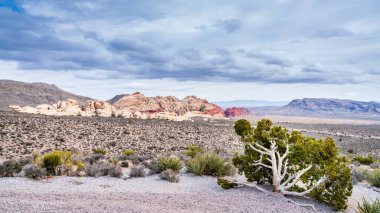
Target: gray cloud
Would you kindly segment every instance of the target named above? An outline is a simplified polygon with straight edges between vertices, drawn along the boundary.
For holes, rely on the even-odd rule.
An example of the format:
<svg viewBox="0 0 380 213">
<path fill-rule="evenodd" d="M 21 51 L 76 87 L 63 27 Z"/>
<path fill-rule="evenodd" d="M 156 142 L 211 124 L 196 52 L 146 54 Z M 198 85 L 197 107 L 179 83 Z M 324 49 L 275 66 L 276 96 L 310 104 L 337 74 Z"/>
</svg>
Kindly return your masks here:
<svg viewBox="0 0 380 213">
<path fill-rule="evenodd" d="M 174 0 L 164 4 L 151 0 L 143 1 L 81 1 L 70 3 L 63 1 L 47 1 L 31 0 L 22 2 L 19 6 L 23 10 L 15 11 L 9 8 L 0 8 L 0 60 L 16 61 L 21 69 L 43 69 L 53 71 L 81 70 L 80 74 L 75 76 L 81 79 L 115 79 L 130 76 L 140 79 L 161 79 L 168 78 L 180 81 L 225 82 L 294 83 L 326 84 L 345 83 L 353 84 L 371 81 L 367 78 L 380 63 L 375 60 L 380 46 L 368 44 L 378 40 L 369 40 L 375 33 L 380 31 L 380 26 L 367 24 L 368 26 L 358 25 L 357 21 L 363 21 L 366 14 L 370 14 L 371 18 L 379 16 L 373 8 L 354 9 L 362 6 L 354 2 L 347 3 L 339 14 L 314 1 L 304 5 L 297 11 L 293 11 L 295 1 L 282 2 L 280 9 L 277 1 L 269 2 L 267 8 L 260 4 L 241 1 L 233 3 L 229 1 L 200 3 L 199 1 L 183 3 Z M 353 58 L 358 59 L 356 64 L 345 65 Z M 339 3 L 329 3 L 329 8 L 338 7 Z M 357 52 L 352 52 L 347 46 L 347 42 L 354 48 Z M 332 21 L 319 20 L 320 15 Z M 302 43 L 288 42 L 298 40 L 304 39 Z M 223 14 L 217 12 L 219 7 L 224 10 Z M 84 74 L 82 70 L 87 70 L 88 74 Z M 194 26 L 200 26 L 198 31 Z M 235 17 L 230 19 L 224 17 Z"/>
<path fill-rule="evenodd" d="M 241 20 L 239 19 L 226 19 L 224 20 L 218 20 L 215 25 L 217 27 L 222 29 L 228 33 L 233 33 L 241 29 L 243 24 Z"/>
</svg>

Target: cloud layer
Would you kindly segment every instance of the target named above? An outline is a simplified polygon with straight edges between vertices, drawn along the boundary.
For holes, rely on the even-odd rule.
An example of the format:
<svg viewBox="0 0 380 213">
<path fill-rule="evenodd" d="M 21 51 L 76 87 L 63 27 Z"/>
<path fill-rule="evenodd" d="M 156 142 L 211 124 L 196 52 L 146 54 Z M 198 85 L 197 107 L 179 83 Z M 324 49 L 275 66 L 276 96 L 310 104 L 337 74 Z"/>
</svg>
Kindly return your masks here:
<svg viewBox="0 0 380 213">
<path fill-rule="evenodd" d="M 342 0 L 323 2 L 317 0 L 303 1 L 298 0 L 244 1 L 185 1 L 171 0 L 163 2 L 151 0 L 138 1 L 108 0 L 92 1 L 88 0 L 68 2 L 63 0 L 52 1 L 34 0 L 19 0 L 0 3 L 0 60 L 16 62 L 19 70 L 35 72 L 40 69 L 52 73 L 74 73 L 75 78 L 86 80 L 102 80 L 123 79 L 146 80 L 169 79 L 178 82 L 216 82 L 268 84 L 291 84 L 295 83 L 310 84 L 372 84 L 380 81 L 379 59 L 380 45 L 380 3 L 375 0 L 353 1 Z"/>
</svg>

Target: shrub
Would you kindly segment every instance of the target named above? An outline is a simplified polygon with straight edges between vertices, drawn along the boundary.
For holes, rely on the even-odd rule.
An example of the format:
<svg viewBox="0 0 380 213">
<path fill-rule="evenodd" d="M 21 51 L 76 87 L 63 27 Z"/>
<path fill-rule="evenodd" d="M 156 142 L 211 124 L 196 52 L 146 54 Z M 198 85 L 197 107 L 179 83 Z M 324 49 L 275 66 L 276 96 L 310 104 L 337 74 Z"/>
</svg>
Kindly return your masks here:
<svg viewBox="0 0 380 213">
<path fill-rule="evenodd" d="M 92 150 L 94 154 L 100 154 L 105 155 L 107 152 L 107 150 L 103 148 L 93 148 Z"/>
<path fill-rule="evenodd" d="M 371 203 L 365 199 L 363 197 L 363 204 L 358 203 L 358 209 L 360 213 L 379 213 L 380 211 L 380 200 L 378 199 Z"/>
<path fill-rule="evenodd" d="M 158 165 L 157 165 L 159 173 L 165 170 L 170 169 L 176 172 L 180 172 L 178 171 L 181 170 L 183 166 L 181 160 L 179 158 L 175 157 L 163 157 L 158 160 Z"/>
<path fill-rule="evenodd" d="M 76 171 L 80 171 L 84 170 L 85 166 L 85 163 L 77 159 L 73 161 L 73 164 L 77 166 Z"/>
<path fill-rule="evenodd" d="M 362 170 L 355 169 L 351 170 L 351 179 L 353 184 L 356 184 L 357 182 L 361 182 L 367 179 L 368 177 L 368 172 L 366 170 Z"/>
<path fill-rule="evenodd" d="M 368 180 L 371 184 L 372 185 L 378 187 L 380 187 L 380 169 L 375 169 L 377 170 L 374 170 L 368 173 Z"/>
<path fill-rule="evenodd" d="M 123 161 L 122 163 L 121 161 L 121 167 L 126 168 L 130 167 L 129 166 L 129 163 L 127 161 Z"/>
<path fill-rule="evenodd" d="M 59 166 L 62 164 L 62 152 L 60 151 L 54 151 L 54 152 L 44 155 L 43 160 L 43 168 L 45 168 L 48 173 L 51 174 L 57 175 Z"/>
<path fill-rule="evenodd" d="M 206 153 L 204 154 L 195 156 L 195 157 L 187 162 L 187 169 L 192 173 L 198 175 L 207 175 L 219 177 L 233 174 L 233 168 L 231 164 L 226 161 L 226 160 L 219 156 L 214 153 Z"/>
<path fill-rule="evenodd" d="M 88 176 L 95 177 L 105 176 L 120 177 L 122 176 L 122 173 L 121 168 L 109 163 L 101 162 L 97 163 L 93 163 L 93 164 L 87 166 L 85 170 Z"/>
<path fill-rule="evenodd" d="M 18 173 L 21 172 L 22 168 L 23 165 L 18 162 L 14 160 L 9 160 L 4 162 L 3 163 L 1 167 L 0 165 L 0 177 L 13 177 L 14 173 Z"/>
<path fill-rule="evenodd" d="M 190 146 L 186 146 L 185 149 L 186 151 L 183 153 L 187 156 L 194 158 L 196 155 L 204 152 L 204 149 L 201 147 L 197 145 L 188 145 Z"/>
<path fill-rule="evenodd" d="M 135 154 L 135 151 L 130 149 L 125 149 L 127 150 L 123 150 L 122 153 L 122 154 L 127 156 Z"/>
<path fill-rule="evenodd" d="M 229 189 L 237 187 L 238 185 L 237 183 L 231 182 L 225 179 L 221 178 L 217 178 L 217 184 L 221 186 L 224 189 Z"/>
<path fill-rule="evenodd" d="M 362 164 L 367 165 L 373 164 L 372 163 L 376 160 L 371 156 L 355 156 L 353 160 L 357 161 Z"/>
<path fill-rule="evenodd" d="M 159 166 L 158 167 L 159 163 L 157 160 L 152 160 L 148 163 L 146 163 L 144 162 L 146 167 L 149 169 L 149 173 L 152 174 L 160 173 Z"/>
<path fill-rule="evenodd" d="M 130 170 L 130 177 L 146 177 L 147 175 L 147 173 L 145 169 L 145 166 L 140 164 L 141 165 L 133 166 Z"/>
<path fill-rule="evenodd" d="M 104 155 L 102 154 L 92 154 L 92 155 L 86 158 L 86 162 L 87 161 L 91 164 L 92 164 L 98 161 L 99 160 L 104 158 Z"/>
<path fill-rule="evenodd" d="M 168 169 L 166 170 L 161 172 L 160 174 L 160 178 L 168 181 L 172 183 L 179 182 L 179 177 L 178 173 L 173 171 L 174 170 Z"/>
<path fill-rule="evenodd" d="M 46 171 L 32 164 L 28 164 L 23 167 L 23 169 L 25 177 L 35 179 L 40 179 L 45 177 L 46 175 Z"/>
</svg>

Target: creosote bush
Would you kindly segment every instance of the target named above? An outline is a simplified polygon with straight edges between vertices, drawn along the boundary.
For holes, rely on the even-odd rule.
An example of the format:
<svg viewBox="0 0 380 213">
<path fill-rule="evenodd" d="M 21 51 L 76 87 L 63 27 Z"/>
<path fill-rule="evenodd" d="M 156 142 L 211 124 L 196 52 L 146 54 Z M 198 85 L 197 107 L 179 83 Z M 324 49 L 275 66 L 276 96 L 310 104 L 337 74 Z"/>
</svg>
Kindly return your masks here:
<svg viewBox="0 0 380 213">
<path fill-rule="evenodd" d="M 14 173 L 18 173 L 21 172 L 22 168 L 23 165 L 19 162 L 14 160 L 9 160 L 4 162 L 2 163 L 4 164 L 0 165 L 0 177 L 13 177 Z"/>
<path fill-rule="evenodd" d="M 183 166 L 181 161 L 179 158 L 175 157 L 163 157 L 158 160 L 158 162 L 157 166 L 158 172 L 161 172 L 165 170 L 170 169 L 176 172 L 177 172 L 182 169 Z"/>
<path fill-rule="evenodd" d="M 202 175 L 206 175 L 219 177 L 228 175 L 232 175 L 234 172 L 233 166 L 224 159 L 216 154 L 214 153 L 203 153 L 205 154 L 197 155 L 188 161 L 186 165 L 189 172 L 193 173 L 193 174 L 201 176 Z"/>
<path fill-rule="evenodd" d="M 145 166 L 141 164 L 140 165 L 132 166 L 130 170 L 130 174 L 129 172 L 130 177 L 146 177 L 147 175 L 147 171 L 146 173 Z"/>
<path fill-rule="evenodd" d="M 186 146 L 185 149 L 184 155 L 194 158 L 196 155 L 204 152 L 204 149 L 201 147 L 197 145 L 188 145 L 190 146 Z"/>
<path fill-rule="evenodd" d="M 42 163 L 43 161 L 43 166 L 49 174 L 52 174 L 57 175 L 58 173 L 58 168 L 62 163 L 62 152 L 60 151 L 54 151 L 54 152 L 44 155 L 43 158 Z"/>
<path fill-rule="evenodd" d="M 123 150 L 122 153 L 122 154 L 127 156 L 135 154 L 135 151 L 130 149 L 125 149 L 127 150 Z"/>
<path fill-rule="evenodd" d="M 86 167 L 85 170 L 88 176 L 95 177 L 106 176 L 117 177 L 121 177 L 122 175 L 122 173 L 121 168 L 112 164 L 104 162 L 98 162 L 91 164 Z"/>
<path fill-rule="evenodd" d="M 41 168 L 40 168 L 37 166 L 32 164 L 28 164 L 23 167 L 23 169 L 25 177 L 33 179 L 41 179 L 45 177 L 46 177 L 46 171 Z"/>
<path fill-rule="evenodd" d="M 100 154 L 105 155 L 107 152 L 107 150 L 103 148 L 93 148 L 92 150 L 94 154 Z"/>
<path fill-rule="evenodd" d="M 375 162 L 375 159 L 371 156 L 355 156 L 353 160 L 365 165 L 369 165 Z"/>
<path fill-rule="evenodd" d="M 170 169 L 165 170 L 160 173 L 160 178 L 168 181 L 172 183 L 179 182 L 179 174 L 176 172 Z"/>
<path fill-rule="evenodd" d="M 378 187 L 380 187 L 380 169 L 377 169 L 367 173 L 368 177 L 368 181 L 369 181 L 371 185 Z"/>
<path fill-rule="evenodd" d="M 358 205 L 358 209 L 360 213 L 379 213 L 380 211 L 380 200 L 378 199 L 377 199 L 373 202 L 372 203 L 363 198 L 362 204 L 359 203 Z"/>
</svg>

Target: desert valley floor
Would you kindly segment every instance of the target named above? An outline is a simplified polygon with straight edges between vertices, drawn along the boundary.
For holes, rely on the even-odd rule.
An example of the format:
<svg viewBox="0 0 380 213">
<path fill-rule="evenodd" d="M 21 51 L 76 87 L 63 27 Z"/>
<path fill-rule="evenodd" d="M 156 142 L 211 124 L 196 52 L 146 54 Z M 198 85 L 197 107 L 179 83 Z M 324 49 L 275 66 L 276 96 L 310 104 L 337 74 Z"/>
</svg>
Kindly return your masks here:
<svg viewBox="0 0 380 213">
<path fill-rule="evenodd" d="M 216 183 L 216 179 L 211 177 L 198 177 L 182 172 L 180 182 L 175 184 L 163 181 L 156 175 L 146 177 L 123 180 L 110 177 L 93 178 L 89 177 L 58 177 L 50 179 L 37 181 L 23 178 L 0 178 L 0 212 L 38 212 L 71 211 L 86 212 L 86 206 L 91 206 L 92 210 L 98 212 L 126 211 L 131 212 L 150 212 L 154 210 L 164 212 L 313 212 L 312 208 L 297 206 L 282 196 L 271 192 L 263 193 L 253 189 L 244 189 L 222 190 Z M 89 117 L 60 117 L 4 112 L 0 112 L 0 160 L 28 156 L 34 151 L 42 154 L 58 149 L 75 149 L 82 152 L 91 152 L 92 148 L 101 147 L 107 149 L 110 156 L 117 156 L 123 149 L 132 149 L 136 151 L 141 161 L 162 155 L 180 153 L 186 145 L 197 144 L 207 149 L 216 151 L 227 157 L 231 156 L 233 151 L 242 150 L 243 146 L 233 128 L 233 120 L 217 120 L 205 121 L 201 119 L 180 122 L 151 119 L 146 120 L 136 119 Z M 274 122 L 290 129 L 294 129 L 318 138 L 330 137 L 334 138 L 342 154 L 356 154 L 365 155 L 370 154 L 379 156 L 380 150 L 380 127 L 375 125 L 359 125 Z M 380 193 L 372 190 L 363 185 L 356 185 L 349 201 L 350 209 L 345 212 L 353 212 L 358 200 L 364 196 L 374 199 L 380 197 Z M 318 212 L 329 212 L 333 211 L 324 205 L 306 200 L 295 200 L 296 202 L 314 204 Z"/>
</svg>

